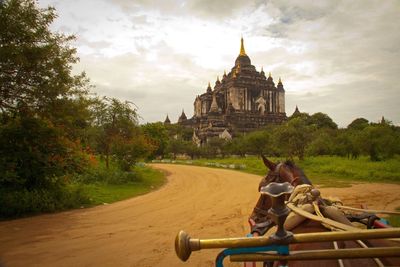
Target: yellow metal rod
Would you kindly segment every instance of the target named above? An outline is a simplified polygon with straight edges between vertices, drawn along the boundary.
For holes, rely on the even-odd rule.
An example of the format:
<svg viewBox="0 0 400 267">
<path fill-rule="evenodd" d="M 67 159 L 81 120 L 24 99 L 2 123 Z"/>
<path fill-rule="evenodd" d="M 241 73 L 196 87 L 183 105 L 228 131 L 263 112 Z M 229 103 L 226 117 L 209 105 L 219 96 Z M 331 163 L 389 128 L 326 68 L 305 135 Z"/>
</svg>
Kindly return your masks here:
<svg viewBox="0 0 400 267">
<path fill-rule="evenodd" d="M 180 231 L 176 237 L 175 244 L 176 255 L 182 260 L 185 261 L 190 257 L 191 252 L 203 249 L 224 248 L 233 248 L 250 247 L 265 246 L 273 244 L 277 244 L 277 242 L 267 237 L 253 237 L 208 239 L 197 239 L 191 238 L 185 231 Z M 396 238 L 400 237 L 400 228 L 388 228 L 384 229 L 360 230 L 335 232 L 304 233 L 302 234 L 294 234 L 293 237 L 287 240 L 280 242 L 280 244 L 305 243 L 316 242 L 344 241 L 347 240 L 360 240 L 386 238 Z"/>
<path fill-rule="evenodd" d="M 315 260 L 328 259 L 332 259 L 365 258 L 388 257 L 400 257 L 400 247 L 384 247 L 382 248 L 367 248 L 369 249 L 361 248 L 350 249 L 330 250 L 311 250 L 294 252 L 289 255 L 284 256 L 284 255 L 261 253 L 233 255 L 229 257 L 232 262 L 241 262 L 248 261 L 253 262 L 262 261 L 260 262 L 269 261 L 284 260 L 288 261 L 295 260 Z"/>
<path fill-rule="evenodd" d="M 352 231 L 334 232 L 302 233 L 304 234 L 294 234 L 292 239 L 288 240 L 287 244 L 296 243 L 321 242 L 335 241 L 356 240 L 387 238 L 395 238 L 400 237 L 400 228 L 389 228 L 385 229 L 359 230 Z M 254 237 L 248 238 L 245 237 L 241 238 L 233 238 L 211 239 L 197 239 L 199 243 L 198 249 L 217 248 L 232 248 L 245 247 L 266 246 L 274 243 L 274 240 L 269 239 L 269 237 Z"/>
</svg>

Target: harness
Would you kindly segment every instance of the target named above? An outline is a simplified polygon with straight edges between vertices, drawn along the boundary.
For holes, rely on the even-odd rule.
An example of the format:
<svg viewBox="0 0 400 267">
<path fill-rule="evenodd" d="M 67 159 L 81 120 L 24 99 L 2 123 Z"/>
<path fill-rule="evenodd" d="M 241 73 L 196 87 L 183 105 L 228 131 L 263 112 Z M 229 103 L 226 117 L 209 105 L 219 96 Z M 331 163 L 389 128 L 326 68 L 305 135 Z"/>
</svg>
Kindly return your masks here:
<svg viewBox="0 0 400 267">
<path fill-rule="evenodd" d="M 273 182 L 282 183 L 280 174 L 281 168 L 286 164 L 281 162 L 279 163 L 278 163 L 274 170 L 269 173 L 266 178 L 268 178 L 268 181 L 267 179 L 266 184 Z M 300 176 L 294 176 L 294 180 L 293 178 L 290 182 L 291 185 L 295 186 L 295 184 L 300 178 Z M 260 188 L 259 189 L 260 191 Z"/>
<path fill-rule="evenodd" d="M 267 210 L 261 208 L 256 205 L 253 210 L 253 213 L 257 214 L 262 216 L 261 223 L 258 219 L 256 223 L 254 219 L 250 224 L 252 225 L 252 229 L 251 231 L 252 233 L 256 232 L 260 234 L 260 235 L 264 235 L 269 229 L 275 225 L 271 219 L 269 218 L 269 214 Z M 280 173 L 281 169 L 285 164 L 281 162 L 279 163 L 278 163 L 274 170 L 269 173 L 265 180 L 265 185 L 273 182 L 282 183 Z M 295 176 L 293 180 L 289 183 L 294 186 L 296 185 L 294 185 L 300 178 L 299 176 Z M 263 185 L 264 184 L 260 184 L 259 188 L 259 192 Z"/>
<path fill-rule="evenodd" d="M 289 198 L 286 206 L 291 209 L 293 213 L 305 218 L 320 222 L 323 226 L 332 231 L 354 231 L 359 229 L 354 226 L 344 223 L 337 219 L 338 214 L 327 213 L 320 209 L 319 203 L 322 209 L 325 207 L 333 207 L 335 206 L 326 206 L 320 195 L 315 193 L 312 185 L 303 184 L 296 187 Z M 251 229 L 252 233 L 256 232 L 262 235 L 274 232 L 276 227 L 266 215 L 268 214 L 265 210 L 255 207 L 254 211 L 259 212 L 261 211 L 263 215 L 265 215 L 267 219 L 264 223 L 260 223 L 251 225 Z M 369 229 L 372 223 L 379 218 L 370 214 L 363 214 L 360 216 L 354 216 L 355 221 L 367 218 L 368 221 L 367 225 Z M 274 172 L 274 181 L 277 181 L 276 176 L 279 176 L 279 171 L 281 167 L 279 164 Z M 361 240 L 355 240 L 360 247 L 367 248 L 369 247 Z M 383 263 L 377 258 L 373 258 L 377 266 L 382 267 Z M 338 259 L 339 266 L 344 266 L 342 260 Z M 336 241 L 333 244 L 335 249 L 338 249 L 338 245 Z M 309 206 L 312 210 L 306 210 Z M 339 214 L 345 218 L 345 214 Z M 335 207 L 336 211 L 340 210 Z M 295 225 L 291 226 L 295 228 Z"/>
</svg>

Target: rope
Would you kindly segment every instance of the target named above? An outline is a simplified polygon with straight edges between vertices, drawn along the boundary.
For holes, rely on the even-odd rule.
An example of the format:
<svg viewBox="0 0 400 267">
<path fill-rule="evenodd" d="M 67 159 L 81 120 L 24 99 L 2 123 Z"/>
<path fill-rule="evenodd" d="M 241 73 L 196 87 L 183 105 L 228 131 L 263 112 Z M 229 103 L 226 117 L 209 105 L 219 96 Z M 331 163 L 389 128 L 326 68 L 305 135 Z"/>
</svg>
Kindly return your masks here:
<svg viewBox="0 0 400 267">
<path fill-rule="evenodd" d="M 292 203 L 287 203 L 287 205 L 291 210 L 297 214 L 305 217 L 312 220 L 320 222 L 323 226 L 332 231 L 351 231 L 358 230 L 358 228 L 337 222 L 326 217 L 322 214 L 316 201 L 313 201 L 312 204 L 316 215 L 312 214 L 297 207 Z M 383 263 L 377 258 L 373 258 L 378 267 L 384 267 Z M 359 245 L 364 248 L 369 248 L 364 242 L 360 240 L 355 240 Z M 338 258 L 338 263 L 340 267 L 344 266 L 343 260 Z M 335 249 L 339 249 L 336 240 L 333 244 Z M 299 196 L 294 196 L 293 199 L 294 199 Z M 302 194 L 306 190 L 298 190 L 303 191 Z"/>
<path fill-rule="evenodd" d="M 342 230 L 348 231 L 352 231 L 359 230 L 357 227 L 351 226 L 337 222 L 328 218 L 322 218 L 320 217 L 303 210 L 297 207 L 292 203 L 287 203 L 287 207 L 291 209 L 295 213 L 312 220 L 327 224 L 335 228 Z"/>
<path fill-rule="evenodd" d="M 338 205 L 334 204 L 331 206 L 335 206 L 337 208 L 345 210 L 355 211 L 371 213 L 378 214 L 387 214 L 396 215 L 400 215 L 400 212 L 393 211 L 377 210 L 363 209 L 346 206 Z"/>
</svg>

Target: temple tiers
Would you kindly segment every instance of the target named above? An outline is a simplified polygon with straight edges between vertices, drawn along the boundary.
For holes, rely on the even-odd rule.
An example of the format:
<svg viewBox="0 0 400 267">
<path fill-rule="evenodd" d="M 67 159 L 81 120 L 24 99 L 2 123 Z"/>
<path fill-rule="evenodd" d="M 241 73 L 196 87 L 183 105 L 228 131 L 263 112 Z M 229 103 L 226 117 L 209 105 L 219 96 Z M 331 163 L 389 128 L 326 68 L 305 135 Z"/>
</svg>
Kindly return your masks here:
<svg viewBox="0 0 400 267">
<path fill-rule="evenodd" d="M 210 137 L 221 137 L 221 135 L 227 136 L 227 133 L 232 136 L 256 130 L 266 125 L 273 123 L 281 123 L 287 119 L 285 111 L 285 91 L 280 77 L 276 87 L 271 74 L 266 78 L 263 68 L 258 72 L 245 51 L 243 37 L 241 40 L 240 52 L 235 61 L 235 65 L 231 69 L 229 73 L 224 72 L 221 80 L 217 77 L 214 87 L 209 83 L 204 93 L 196 97 L 194 103 L 194 113 L 193 118 L 182 120 L 182 116 L 177 123 L 194 129 L 194 140 L 199 144 L 206 142 Z"/>
</svg>

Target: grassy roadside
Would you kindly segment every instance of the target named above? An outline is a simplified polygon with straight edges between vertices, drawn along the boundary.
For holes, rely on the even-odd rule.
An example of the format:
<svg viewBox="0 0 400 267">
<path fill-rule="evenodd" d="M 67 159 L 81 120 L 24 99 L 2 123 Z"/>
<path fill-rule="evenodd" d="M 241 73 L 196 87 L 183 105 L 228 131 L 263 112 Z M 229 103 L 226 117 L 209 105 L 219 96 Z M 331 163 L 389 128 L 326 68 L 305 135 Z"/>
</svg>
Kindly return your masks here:
<svg viewBox="0 0 400 267">
<path fill-rule="evenodd" d="M 90 169 L 82 174 L 65 178 L 69 181 L 64 185 L 52 188 L 29 190 L 12 190 L 4 188 L 0 188 L 0 220 L 6 220 L 46 213 L 58 212 L 60 211 L 111 203 L 144 194 L 160 187 L 166 182 L 165 173 L 161 172 L 143 164 L 133 167 L 131 171 L 127 172 L 123 172 L 114 166 L 110 166 L 107 170 L 101 161 L 97 166 Z"/>
<path fill-rule="evenodd" d="M 145 194 L 162 186 L 166 181 L 165 177 L 165 173 L 147 166 L 136 166 L 134 169 L 136 174 L 141 178 L 136 181 L 120 184 L 111 184 L 103 182 L 99 182 L 87 184 L 80 185 L 87 196 L 90 202 L 83 207 L 93 206 L 101 204 L 107 204 L 141 195 Z"/>
<path fill-rule="evenodd" d="M 354 160 L 340 157 L 330 156 L 321 156 L 317 157 L 308 157 L 302 161 L 296 160 L 296 164 L 302 168 L 306 175 L 310 178 L 313 183 L 326 187 L 346 187 L 355 182 L 373 182 L 396 183 L 400 183 L 400 157 L 396 157 L 387 161 L 371 162 L 368 158 L 364 157 Z M 182 160 L 172 161 L 172 163 L 183 164 L 191 164 L 201 166 L 236 169 L 241 171 L 258 175 L 266 175 L 266 169 L 259 157 L 250 156 L 243 158 L 224 158 L 208 159 Z M 274 161 L 281 161 L 286 159 L 280 158 L 269 158 Z"/>
</svg>

